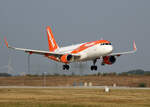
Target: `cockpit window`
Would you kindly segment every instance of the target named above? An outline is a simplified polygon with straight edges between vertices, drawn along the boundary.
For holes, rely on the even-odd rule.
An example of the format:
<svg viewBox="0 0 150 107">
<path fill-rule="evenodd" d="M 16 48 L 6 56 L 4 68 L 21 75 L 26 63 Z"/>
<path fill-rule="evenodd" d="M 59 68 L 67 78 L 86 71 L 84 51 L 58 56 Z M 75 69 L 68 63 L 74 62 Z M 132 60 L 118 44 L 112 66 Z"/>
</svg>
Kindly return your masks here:
<svg viewBox="0 0 150 107">
<path fill-rule="evenodd" d="M 111 45 L 111 43 L 103 43 L 100 45 Z"/>
</svg>

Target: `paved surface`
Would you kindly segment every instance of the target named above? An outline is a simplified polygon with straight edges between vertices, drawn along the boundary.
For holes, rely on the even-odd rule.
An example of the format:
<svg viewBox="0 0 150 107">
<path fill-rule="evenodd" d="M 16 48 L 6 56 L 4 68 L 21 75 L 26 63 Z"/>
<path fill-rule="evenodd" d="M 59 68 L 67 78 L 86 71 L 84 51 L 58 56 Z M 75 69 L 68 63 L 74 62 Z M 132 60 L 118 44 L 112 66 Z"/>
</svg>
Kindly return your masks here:
<svg viewBox="0 0 150 107">
<path fill-rule="evenodd" d="M 39 89 L 44 88 L 52 88 L 50 89 L 55 88 L 59 88 L 57 89 L 61 88 L 70 89 L 68 88 L 78 89 L 82 89 L 80 88 L 85 89 L 103 89 L 107 87 L 107 86 L 90 86 L 91 87 L 87 86 L 64 86 L 52 87 L 54 86 L 50 87 L 48 85 L 48 87 L 34 86 L 0 86 L 0 90 L 2 88 L 38 88 L 36 89 L 41 88 Z M 113 89 L 139 89 L 146 90 L 150 90 L 150 88 L 146 88 L 132 87 L 114 87 L 108 86 L 108 87 L 108 88 Z"/>
</svg>

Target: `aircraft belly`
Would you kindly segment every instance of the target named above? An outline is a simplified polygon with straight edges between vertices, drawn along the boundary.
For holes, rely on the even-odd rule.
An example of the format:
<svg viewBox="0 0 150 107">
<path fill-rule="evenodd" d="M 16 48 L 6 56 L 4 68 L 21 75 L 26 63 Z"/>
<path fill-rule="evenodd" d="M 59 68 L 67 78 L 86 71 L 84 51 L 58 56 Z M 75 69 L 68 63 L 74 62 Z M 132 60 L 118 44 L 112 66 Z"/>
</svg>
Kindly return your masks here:
<svg viewBox="0 0 150 107">
<path fill-rule="evenodd" d="M 92 49 L 88 49 L 80 53 L 81 55 L 80 61 L 83 61 L 92 60 L 96 58 L 98 58 L 102 55 L 99 53 L 97 53 L 97 50 L 90 48 Z"/>
<path fill-rule="evenodd" d="M 105 51 L 105 49 L 101 47 L 93 47 L 95 48 L 90 48 L 82 52 L 83 56 L 84 55 L 83 59 L 82 56 L 80 60 L 84 61 L 91 60 L 98 58 L 100 58 L 102 56 L 106 56 L 107 54 Z"/>
</svg>

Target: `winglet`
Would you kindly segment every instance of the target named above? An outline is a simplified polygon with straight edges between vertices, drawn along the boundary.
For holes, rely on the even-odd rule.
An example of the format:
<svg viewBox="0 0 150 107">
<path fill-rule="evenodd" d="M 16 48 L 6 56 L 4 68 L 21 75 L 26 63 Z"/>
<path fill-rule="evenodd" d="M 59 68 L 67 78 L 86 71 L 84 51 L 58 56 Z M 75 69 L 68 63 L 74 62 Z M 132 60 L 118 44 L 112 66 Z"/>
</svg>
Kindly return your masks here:
<svg viewBox="0 0 150 107">
<path fill-rule="evenodd" d="M 136 45 L 134 40 L 133 43 L 133 48 L 135 52 L 137 50 Z"/>
<path fill-rule="evenodd" d="M 8 48 L 9 48 L 8 41 L 7 43 L 6 37 L 4 37 L 4 41 L 7 47 Z"/>
</svg>

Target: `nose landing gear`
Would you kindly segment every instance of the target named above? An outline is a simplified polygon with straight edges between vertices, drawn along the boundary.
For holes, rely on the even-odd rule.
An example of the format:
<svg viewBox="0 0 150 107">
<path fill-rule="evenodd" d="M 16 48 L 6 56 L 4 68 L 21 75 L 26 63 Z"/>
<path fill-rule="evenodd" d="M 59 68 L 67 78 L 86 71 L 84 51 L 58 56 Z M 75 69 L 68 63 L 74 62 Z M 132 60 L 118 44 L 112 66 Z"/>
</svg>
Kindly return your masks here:
<svg viewBox="0 0 150 107">
<path fill-rule="evenodd" d="M 97 61 L 97 59 L 93 60 L 93 65 L 91 67 L 92 72 L 94 69 L 96 71 L 97 70 L 97 66 L 95 65 Z"/>
</svg>

